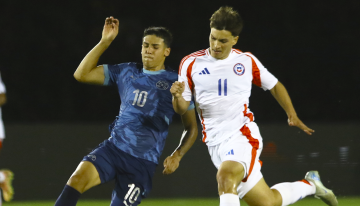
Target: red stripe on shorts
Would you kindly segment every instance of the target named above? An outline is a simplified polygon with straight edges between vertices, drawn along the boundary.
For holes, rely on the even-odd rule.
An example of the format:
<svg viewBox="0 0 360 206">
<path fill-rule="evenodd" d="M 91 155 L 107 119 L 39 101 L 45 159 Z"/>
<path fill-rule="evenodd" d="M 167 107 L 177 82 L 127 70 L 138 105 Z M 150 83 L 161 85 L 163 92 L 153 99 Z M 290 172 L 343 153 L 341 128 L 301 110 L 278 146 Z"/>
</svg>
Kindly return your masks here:
<svg viewBox="0 0 360 206">
<path fill-rule="evenodd" d="M 250 176 L 254 166 L 256 157 L 257 155 L 257 151 L 259 147 L 259 141 L 256 139 L 252 137 L 250 129 L 245 125 L 240 129 L 240 130 L 245 137 L 250 141 L 248 142 L 252 145 L 252 149 L 251 156 L 252 154 L 251 161 L 249 171 L 249 173 L 246 178 L 243 179 L 242 182 L 246 182 L 249 177 Z"/>
<path fill-rule="evenodd" d="M 311 186 L 313 185 L 309 184 L 311 183 L 304 179 L 299 181 L 300 182 L 305 182 L 303 183 L 310 185 Z"/>
</svg>

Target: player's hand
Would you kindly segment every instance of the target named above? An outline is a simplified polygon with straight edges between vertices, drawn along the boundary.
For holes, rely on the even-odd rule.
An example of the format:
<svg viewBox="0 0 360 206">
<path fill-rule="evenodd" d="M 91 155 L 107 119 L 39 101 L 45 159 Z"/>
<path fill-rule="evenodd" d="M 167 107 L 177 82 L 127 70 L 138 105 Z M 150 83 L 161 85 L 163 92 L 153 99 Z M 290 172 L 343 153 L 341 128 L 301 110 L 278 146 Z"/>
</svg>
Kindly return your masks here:
<svg viewBox="0 0 360 206">
<path fill-rule="evenodd" d="M 119 21 L 113 17 L 112 16 L 107 18 L 106 18 L 102 34 L 102 38 L 101 41 L 103 42 L 110 43 L 114 40 L 118 33 L 119 25 Z"/>
<path fill-rule="evenodd" d="M 179 161 L 180 163 L 181 158 L 175 155 L 171 155 L 173 156 L 168 156 L 164 161 L 164 167 L 163 174 L 170 174 L 174 172 L 179 166 Z"/>
<path fill-rule="evenodd" d="M 294 116 L 290 115 L 288 119 L 288 122 L 289 126 L 295 126 L 299 128 L 309 135 L 312 135 L 313 132 L 316 132 L 312 129 L 311 129 L 304 124 L 296 115 Z"/>
<path fill-rule="evenodd" d="M 178 97 L 182 96 L 183 91 L 184 93 L 185 87 L 185 82 L 179 82 L 177 81 L 173 83 L 170 89 L 171 94 L 175 97 L 177 98 Z"/>
</svg>

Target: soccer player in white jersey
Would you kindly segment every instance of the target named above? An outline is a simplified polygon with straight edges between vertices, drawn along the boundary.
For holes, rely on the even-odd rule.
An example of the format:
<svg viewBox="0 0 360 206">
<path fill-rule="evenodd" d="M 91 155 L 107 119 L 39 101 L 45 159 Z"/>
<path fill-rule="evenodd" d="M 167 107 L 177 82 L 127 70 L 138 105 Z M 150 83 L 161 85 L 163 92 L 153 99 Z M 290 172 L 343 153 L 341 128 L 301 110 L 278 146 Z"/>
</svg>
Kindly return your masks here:
<svg viewBox="0 0 360 206">
<path fill-rule="evenodd" d="M 319 196 L 326 204 L 334 206 L 338 204 L 333 192 L 322 185 L 317 171 L 311 171 L 307 173 L 304 180 L 290 183 L 281 183 L 269 188 L 260 171 L 262 163 L 259 159 L 263 146 L 262 139 L 258 127 L 254 121 L 253 113 L 249 109 L 249 98 L 251 93 L 252 83 L 266 90 L 269 90 L 288 115 L 288 124 L 299 128 L 310 136 L 314 131 L 306 126 L 298 117 L 285 88 L 260 62 L 252 53 L 244 53 L 239 50 L 231 48 L 238 42 L 238 36 L 242 28 L 242 20 L 239 14 L 230 7 L 222 7 L 213 14 L 210 20 L 211 32 L 209 38 L 210 48 L 193 53 L 185 57 L 181 62 L 179 70 L 179 81 L 175 82 L 170 90 L 173 96 L 173 107 L 177 113 L 184 114 L 192 98 L 194 98 L 197 110 L 202 126 L 203 140 L 207 145 L 213 163 L 218 168 L 217 177 L 220 206 L 240 206 L 239 198 L 243 199 L 251 206 L 257 205 L 266 206 L 282 206 L 291 204 L 309 195 Z"/>
</svg>

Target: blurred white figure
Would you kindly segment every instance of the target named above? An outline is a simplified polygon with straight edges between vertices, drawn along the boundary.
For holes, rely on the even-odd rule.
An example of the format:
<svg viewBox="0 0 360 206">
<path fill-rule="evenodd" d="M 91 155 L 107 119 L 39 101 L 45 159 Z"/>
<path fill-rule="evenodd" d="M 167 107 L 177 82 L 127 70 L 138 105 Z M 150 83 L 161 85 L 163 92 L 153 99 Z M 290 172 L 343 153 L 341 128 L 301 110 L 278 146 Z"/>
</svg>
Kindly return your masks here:
<svg viewBox="0 0 360 206">
<path fill-rule="evenodd" d="M 13 198 L 13 194 L 14 194 L 12 186 L 13 174 L 14 173 L 9 170 L 5 169 L 1 170 L 0 171 L 0 196 L 1 197 L 2 194 L 3 199 L 7 202 L 11 200 Z M 0 149 L 2 148 L 2 144 L 5 137 L 5 133 L 4 126 L 2 119 L 2 115 L 1 108 L 6 102 L 6 89 L 4 84 L 1 78 L 1 73 L 0 76 Z M 2 199 L 0 197 L 0 205 L 1 206 L 2 204 Z"/>
<path fill-rule="evenodd" d="M 0 150 L 2 147 L 2 143 L 5 137 L 5 133 L 4 126 L 2 118 L 2 113 L 1 108 L 6 102 L 6 89 L 4 84 L 1 78 L 1 73 L 0 76 Z"/>
</svg>

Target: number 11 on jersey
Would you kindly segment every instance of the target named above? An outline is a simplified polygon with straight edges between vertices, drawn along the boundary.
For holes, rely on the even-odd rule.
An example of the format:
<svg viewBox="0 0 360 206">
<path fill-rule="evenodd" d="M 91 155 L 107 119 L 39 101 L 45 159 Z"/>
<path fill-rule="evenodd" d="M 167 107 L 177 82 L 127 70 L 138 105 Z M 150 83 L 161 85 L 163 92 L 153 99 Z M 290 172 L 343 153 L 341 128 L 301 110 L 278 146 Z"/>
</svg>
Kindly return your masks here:
<svg viewBox="0 0 360 206">
<path fill-rule="evenodd" d="M 218 95 L 221 96 L 222 92 L 222 81 L 220 78 L 218 81 Z M 227 79 L 224 79 L 224 96 L 227 96 Z"/>
</svg>

